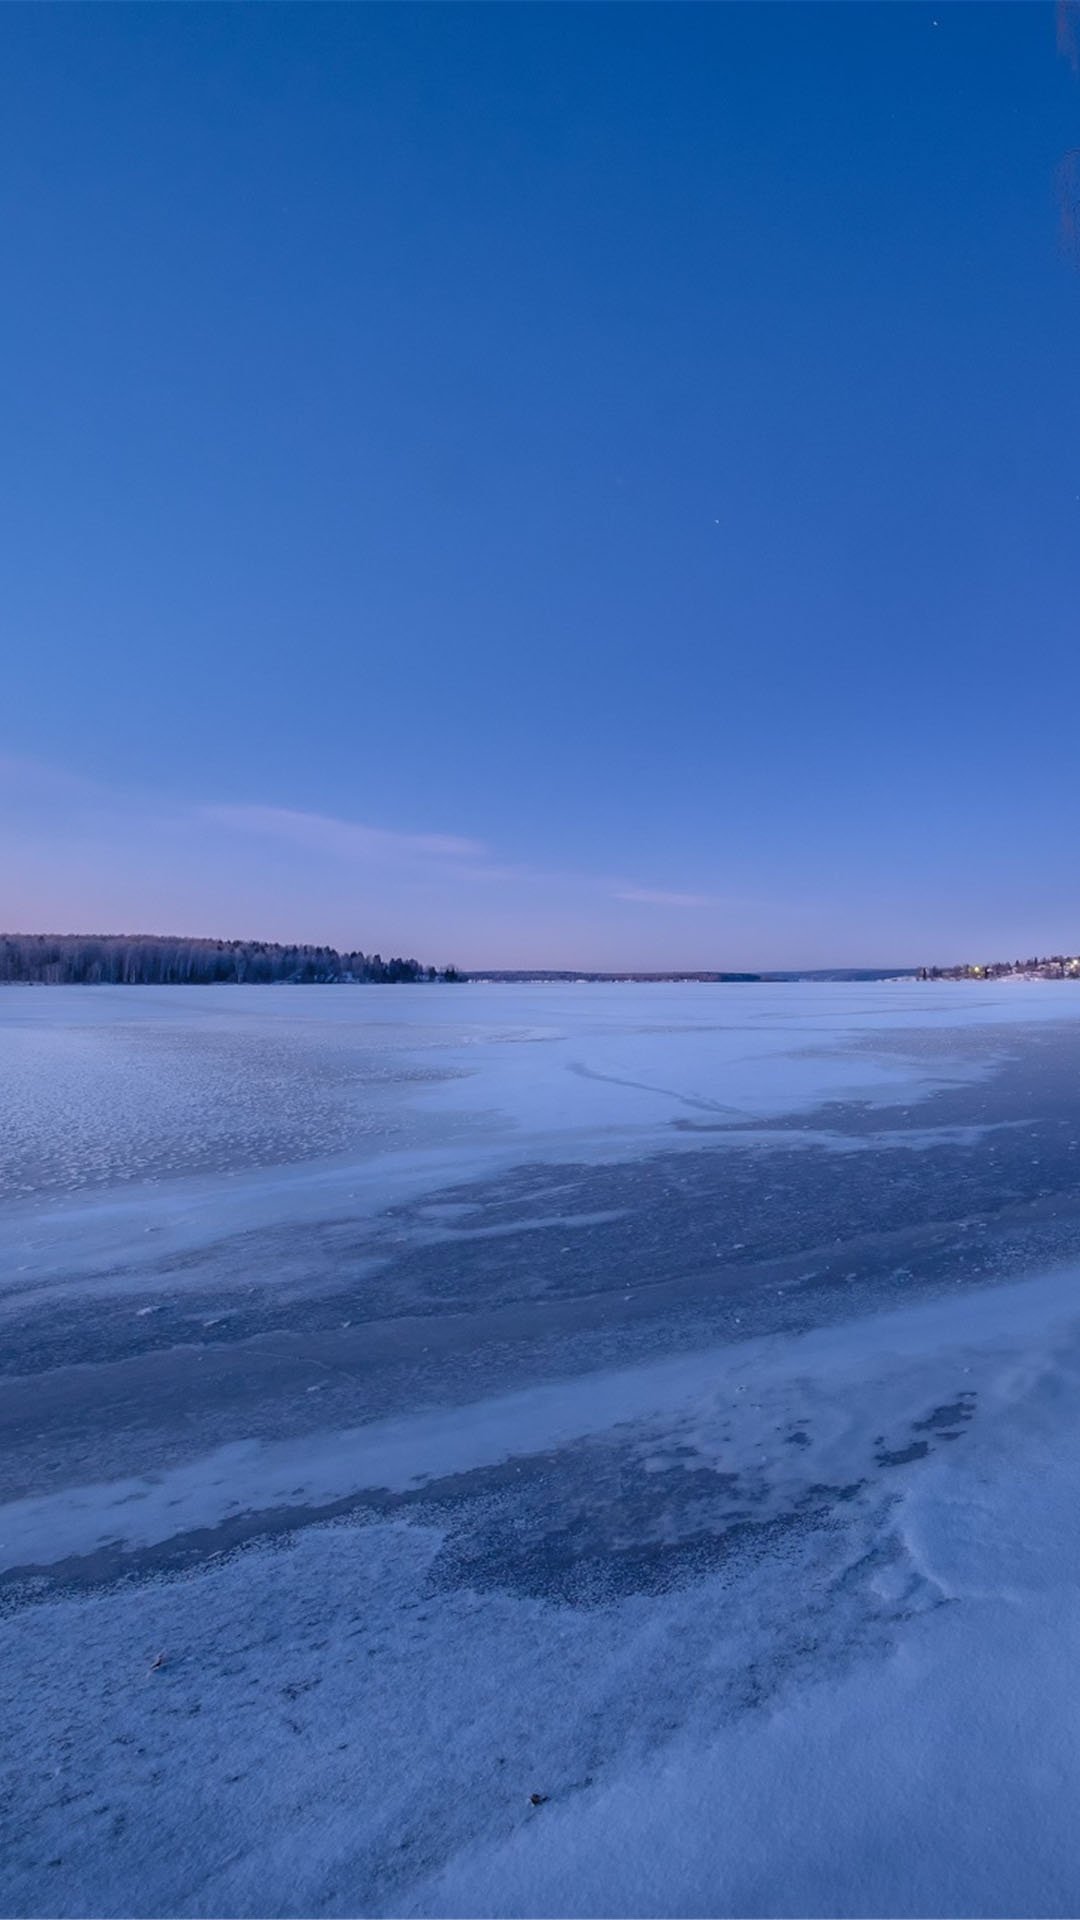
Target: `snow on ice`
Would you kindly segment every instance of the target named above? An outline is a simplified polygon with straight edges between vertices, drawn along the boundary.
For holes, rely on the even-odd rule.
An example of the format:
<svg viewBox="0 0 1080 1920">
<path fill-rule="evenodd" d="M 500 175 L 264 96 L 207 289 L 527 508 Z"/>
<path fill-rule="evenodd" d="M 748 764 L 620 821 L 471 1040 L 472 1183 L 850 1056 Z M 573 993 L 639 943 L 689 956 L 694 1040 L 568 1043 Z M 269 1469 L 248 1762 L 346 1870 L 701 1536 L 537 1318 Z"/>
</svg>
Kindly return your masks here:
<svg viewBox="0 0 1080 1920">
<path fill-rule="evenodd" d="M 4 1209 L 4 1502 L 0 1509 L 0 1714 L 7 1733 L 0 1905 L 7 1914 L 1069 1914 L 1080 1900 L 1080 1752 L 1070 1686 L 1080 1638 L 1080 1208 L 1080 1025 L 1069 985 L 979 989 L 902 984 L 864 987 L 50 990 L 0 1003 L 0 1058 L 13 1088 Z"/>
</svg>

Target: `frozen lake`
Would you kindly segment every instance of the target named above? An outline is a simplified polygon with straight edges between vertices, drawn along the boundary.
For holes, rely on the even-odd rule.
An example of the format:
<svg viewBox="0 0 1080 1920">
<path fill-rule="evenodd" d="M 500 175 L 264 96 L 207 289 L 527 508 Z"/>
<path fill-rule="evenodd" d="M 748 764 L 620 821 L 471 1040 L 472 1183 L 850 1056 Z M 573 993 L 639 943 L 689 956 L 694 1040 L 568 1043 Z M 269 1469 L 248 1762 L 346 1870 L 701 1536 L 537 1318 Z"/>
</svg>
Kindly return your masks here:
<svg viewBox="0 0 1080 1920">
<path fill-rule="evenodd" d="M 1072 1914 L 1080 1905 L 1080 1750 L 1070 1689 L 1080 1633 L 1080 988 L 967 984 L 15 989 L 0 993 L 0 1316 L 4 1353 L 0 1421 L 0 1717 L 6 1730 L 0 1911 L 10 1914 Z"/>
</svg>

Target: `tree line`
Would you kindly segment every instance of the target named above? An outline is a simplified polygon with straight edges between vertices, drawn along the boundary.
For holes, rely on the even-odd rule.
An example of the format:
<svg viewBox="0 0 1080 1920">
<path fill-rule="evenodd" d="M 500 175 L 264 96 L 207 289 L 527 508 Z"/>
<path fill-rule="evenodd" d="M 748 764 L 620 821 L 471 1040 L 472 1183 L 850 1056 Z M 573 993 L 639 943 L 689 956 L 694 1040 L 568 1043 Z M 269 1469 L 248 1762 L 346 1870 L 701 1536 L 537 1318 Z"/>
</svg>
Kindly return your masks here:
<svg viewBox="0 0 1080 1920">
<path fill-rule="evenodd" d="M 455 981 L 465 978 L 453 967 L 423 966 L 414 959 L 353 952 L 341 953 L 331 947 L 159 936 L 15 935 L 0 935 L 0 983 L 65 984 L 372 983 Z"/>
<path fill-rule="evenodd" d="M 973 978 L 994 979 L 1015 976 L 1036 976 L 1044 978 L 1077 977 L 1080 973 L 1080 955 L 1055 954 L 1048 956 L 1034 956 L 1024 960 L 970 963 L 949 967 L 924 967 L 919 970 L 920 979 L 929 981 Z"/>
</svg>

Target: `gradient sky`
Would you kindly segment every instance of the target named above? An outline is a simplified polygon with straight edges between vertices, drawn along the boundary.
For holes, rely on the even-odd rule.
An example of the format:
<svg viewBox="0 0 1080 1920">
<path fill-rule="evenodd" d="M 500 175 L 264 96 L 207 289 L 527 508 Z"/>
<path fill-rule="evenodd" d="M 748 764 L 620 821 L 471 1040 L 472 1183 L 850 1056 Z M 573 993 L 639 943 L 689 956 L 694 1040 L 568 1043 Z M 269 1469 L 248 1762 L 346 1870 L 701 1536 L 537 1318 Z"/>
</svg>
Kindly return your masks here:
<svg viewBox="0 0 1080 1920">
<path fill-rule="evenodd" d="M 1054 168 L 1080 140 L 1080 85 L 1057 53 L 1049 5 L 856 4 L 2 7 L 0 11 L 0 144 L 4 277 L 0 924 L 27 930 L 155 930 L 327 941 L 463 964 L 724 967 L 908 963 L 1080 946 L 1075 754 L 1080 698 L 1080 278 L 1059 241 Z"/>
</svg>

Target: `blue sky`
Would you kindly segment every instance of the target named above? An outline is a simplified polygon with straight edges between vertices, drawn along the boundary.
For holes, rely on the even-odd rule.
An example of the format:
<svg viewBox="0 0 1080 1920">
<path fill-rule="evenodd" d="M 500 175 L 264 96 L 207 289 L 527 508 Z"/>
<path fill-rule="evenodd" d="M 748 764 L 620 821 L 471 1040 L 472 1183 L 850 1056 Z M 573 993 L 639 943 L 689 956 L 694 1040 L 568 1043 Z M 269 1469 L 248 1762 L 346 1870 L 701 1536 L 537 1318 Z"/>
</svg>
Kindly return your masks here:
<svg viewBox="0 0 1080 1920">
<path fill-rule="evenodd" d="M 1039 4 L 794 4 L 6 7 L 0 11 L 0 140 L 5 270 L 2 597 L 6 666 L 0 724 L 0 920 L 27 929 L 147 929 L 323 940 L 475 965 L 711 966 L 901 963 L 1080 944 L 1080 896 L 1071 789 L 1080 683 L 1080 278 L 1059 244 L 1054 168 L 1080 137 L 1080 86 L 1055 51 L 1053 8 Z"/>
</svg>

